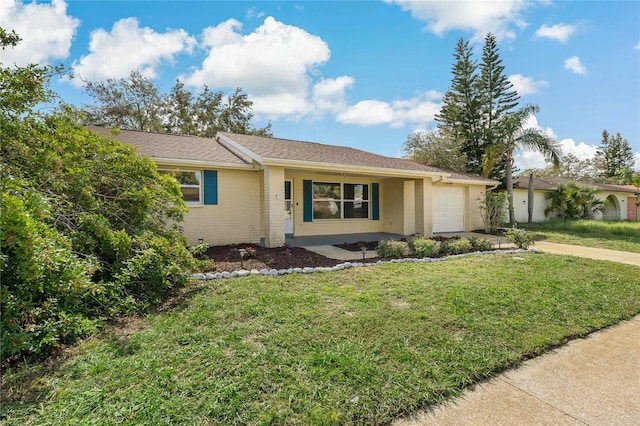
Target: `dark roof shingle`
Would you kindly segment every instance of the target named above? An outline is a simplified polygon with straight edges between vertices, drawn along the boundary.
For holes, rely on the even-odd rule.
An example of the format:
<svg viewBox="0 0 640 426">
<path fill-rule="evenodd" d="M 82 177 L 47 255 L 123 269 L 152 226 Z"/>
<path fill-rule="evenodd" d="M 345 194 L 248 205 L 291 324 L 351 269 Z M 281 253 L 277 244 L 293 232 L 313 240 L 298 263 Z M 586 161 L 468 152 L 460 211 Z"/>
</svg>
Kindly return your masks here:
<svg viewBox="0 0 640 426">
<path fill-rule="evenodd" d="M 634 187 L 614 185 L 610 184 L 585 182 L 559 177 L 534 177 L 533 182 L 534 189 L 537 190 L 554 191 L 559 184 L 576 183 L 582 185 L 590 186 L 602 191 L 617 192 L 625 192 L 634 193 L 639 192 Z M 527 189 L 529 184 L 529 177 L 520 177 L 513 180 L 514 189 Z"/>
<path fill-rule="evenodd" d="M 408 159 L 388 157 L 348 147 L 285 139 L 236 134 L 221 132 L 219 134 L 239 144 L 265 159 L 275 159 L 347 165 L 402 170 L 450 174 L 450 178 L 464 180 L 474 180 L 483 181 L 490 185 L 495 182 L 476 175 L 447 170 L 419 163 Z"/>
<path fill-rule="evenodd" d="M 199 161 L 233 165 L 246 165 L 247 163 L 219 143 L 215 139 L 171 134 L 166 134 L 129 130 L 119 130 L 114 134 L 107 128 L 90 126 L 89 130 L 95 131 L 136 148 L 138 154 L 155 159 L 167 159 Z"/>
</svg>

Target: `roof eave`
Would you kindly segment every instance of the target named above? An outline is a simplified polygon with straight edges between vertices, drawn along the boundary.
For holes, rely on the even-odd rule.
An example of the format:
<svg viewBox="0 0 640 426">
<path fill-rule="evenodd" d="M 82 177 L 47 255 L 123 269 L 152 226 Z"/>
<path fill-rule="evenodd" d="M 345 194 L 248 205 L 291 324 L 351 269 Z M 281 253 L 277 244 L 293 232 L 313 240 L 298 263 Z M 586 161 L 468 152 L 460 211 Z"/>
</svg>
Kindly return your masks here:
<svg viewBox="0 0 640 426">
<path fill-rule="evenodd" d="M 157 165 L 162 167 L 171 166 L 178 167 L 201 168 L 229 169 L 250 170 L 257 170 L 252 164 L 240 164 L 217 162 L 202 160 L 194 160 L 170 158 L 152 157 L 149 156 L 147 157 L 154 161 Z"/>
<path fill-rule="evenodd" d="M 431 177 L 448 176 L 448 173 L 400 169 L 377 167 L 332 163 L 273 158 L 263 158 L 263 165 L 272 166 L 277 166 L 300 169 L 315 171 L 330 171 L 340 173 L 352 173 L 367 174 L 383 176 L 392 176 Z"/>
</svg>

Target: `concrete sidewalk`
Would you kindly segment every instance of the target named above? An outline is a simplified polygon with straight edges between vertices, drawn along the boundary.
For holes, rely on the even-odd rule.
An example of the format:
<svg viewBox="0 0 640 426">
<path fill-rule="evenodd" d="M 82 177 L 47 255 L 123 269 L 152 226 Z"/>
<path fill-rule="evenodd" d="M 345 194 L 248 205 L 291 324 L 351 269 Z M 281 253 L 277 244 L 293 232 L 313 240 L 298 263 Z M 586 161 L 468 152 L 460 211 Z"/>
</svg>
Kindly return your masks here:
<svg viewBox="0 0 640 426">
<path fill-rule="evenodd" d="M 583 339 L 576 339 L 555 350 L 526 362 L 520 367 L 503 373 L 495 378 L 481 383 L 466 391 L 463 396 L 419 414 L 416 418 L 397 421 L 394 426 L 444 425 L 640 425 L 640 315 L 631 320 L 594 333 Z"/>
<path fill-rule="evenodd" d="M 569 255 L 594 259 L 611 261 L 640 266 L 640 253 L 625 252 L 599 248 L 595 248 L 572 245 L 548 242 L 544 241 L 536 241 L 533 247 L 542 252 L 554 254 Z"/>
</svg>

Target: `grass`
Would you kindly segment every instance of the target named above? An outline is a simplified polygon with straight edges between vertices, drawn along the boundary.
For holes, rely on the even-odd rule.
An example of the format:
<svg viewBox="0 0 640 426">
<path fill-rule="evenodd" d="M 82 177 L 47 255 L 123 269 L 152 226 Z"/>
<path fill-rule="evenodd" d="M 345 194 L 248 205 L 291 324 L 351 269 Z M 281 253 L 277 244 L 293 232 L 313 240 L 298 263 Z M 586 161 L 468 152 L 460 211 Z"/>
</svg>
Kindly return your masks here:
<svg viewBox="0 0 640 426">
<path fill-rule="evenodd" d="M 132 318 L 97 337 L 81 342 L 59 357 L 3 372 L 0 402 L 4 424 L 233 424 L 384 424 L 459 393 L 465 387 L 574 338 L 629 318 L 640 312 L 640 267 L 583 259 L 534 253 L 515 255 L 496 254 L 425 264 L 390 264 L 331 273 L 277 277 L 251 277 L 210 282 L 190 289 L 191 294 L 172 308 L 143 318 Z"/>
<path fill-rule="evenodd" d="M 539 223 L 527 224 L 520 224 L 518 226 L 534 233 L 534 239 L 560 243 L 640 253 L 640 222 L 624 222 L 586 221 L 567 221 L 553 220 Z"/>
</svg>

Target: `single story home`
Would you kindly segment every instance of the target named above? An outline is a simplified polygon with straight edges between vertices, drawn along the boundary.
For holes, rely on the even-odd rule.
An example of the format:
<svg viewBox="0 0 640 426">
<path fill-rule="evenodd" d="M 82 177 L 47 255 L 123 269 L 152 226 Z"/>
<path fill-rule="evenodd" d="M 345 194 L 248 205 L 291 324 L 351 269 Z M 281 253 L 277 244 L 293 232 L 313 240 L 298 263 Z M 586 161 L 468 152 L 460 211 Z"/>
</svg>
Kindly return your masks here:
<svg viewBox="0 0 640 426">
<path fill-rule="evenodd" d="M 192 245 L 200 241 L 213 245 L 240 243 L 254 243 L 272 247 L 282 246 L 288 237 L 370 233 L 388 233 L 410 236 L 417 234 L 429 236 L 437 232 L 469 231 L 484 228 L 478 202 L 487 189 L 495 187 L 499 182 L 429 166 L 405 159 L 387 157 L 347 147 L 308 142 L 220 132 L 215 139 L 125 130 L 111 134 L 108 129 L 92 127 L 92 129 L 136 148 L 139 154 L 153 159 L 161 172 L 170 173 L 179 181 L 188 209 L 183 227 Z"/>
<path fill-rule="evenodd" d="M 638 210 L 638 191 L 635 187 L 596 183 L 591 183 L 576 181 L 567 178 L 551 177 L 538 178 L 534 177 L 533 182 L 534 195 L 533 208 L 533 222 L 540 222 L 552 218 L 545 216 L 545 209 L 551 205 L 544 195 L 555 190 L 558 184 L 566 184 L 572 182 L 597 189 L 597 196 L 605 202 L 603 212 L 596 213 L 595 220 L 623 220 L 638 221 L 640 217 Z M 514 178 L 514 190 L 513 194 L 514 208 L 516 222 L 528 222 L 528 197 L 529 177 Z"/>
</svg>

